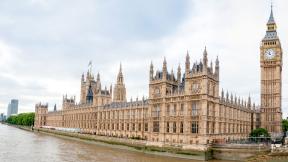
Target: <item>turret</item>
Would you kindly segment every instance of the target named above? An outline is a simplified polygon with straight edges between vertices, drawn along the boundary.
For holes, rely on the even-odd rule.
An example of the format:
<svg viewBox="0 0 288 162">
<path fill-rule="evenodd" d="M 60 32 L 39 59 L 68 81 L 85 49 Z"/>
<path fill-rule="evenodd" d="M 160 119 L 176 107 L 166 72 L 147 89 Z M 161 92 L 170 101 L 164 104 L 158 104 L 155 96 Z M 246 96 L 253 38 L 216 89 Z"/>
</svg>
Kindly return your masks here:
<svg viewBox="0 0 288 162">
<path fill-rule="evenodd" d="M 150 69 L 150 81 L 152 81 L 153 80 L 154 70 L 153 64 L 151 60 Z"/>
<path fill-rule="evenodd" d="M 247 107 L 251 109 L 251 98 L 249 94 L 248 100 Z"/>
<path fill-rule="evenodd" d="M 84 79 L 84 72 L 81 77 L 81 82 L 82 84 L 85 80 Z"/>
<path fill-rule="evenodd" d="M 167 78 L 167 64 L 165 56 L 164 58 L 162 70 L 163 74 L 163 80 L 166 80 Z"/>
<path fill-rule="evenodd" d="M 219 80 L 219 67 L 220 69 L 219 65 L 219 62 L 218 55 L 215 62 L 215 74 L 218 80 Z"/>
<path fill-rule="evenodd" d="M 171 81 L 173 81 L 175 80 L 174 72 L 172 68 L 171 71 L 171 79 L 170 77 Z"/>
<path fill-rule="evenodd" d="M 177 81 L 179 85 L 181 81 L 181 70 L 180 63 L 177 70 Z"/>
<path fill-rule="evenodd" d="M 185 64 L 185 76 L 187 77 L 189 73 L 190 69 L 190 57 L 188 51 L 187 52 Z"/>
<path fill-rule="evenodd" d="M 203 53 L 203 60 L 204 70 L 206 68 L 207 70 L 207 68 L 208 64 L 207 66 L 208 62 L 208 56 L 207 58 L 208 53 L 207 55 L 206 45 Z"/>
<path fill-rule="evenodd" d="M 212 75 L 213 73 L 213 64 L 211 60 L 210 65 L 210 71 Z"/>
<path fill-rule="evenodd" d="M 57 108 L 55 103 L 54 107 L 54 111 L 57 111 Z"/>
<path fill-rule="evenodd" d="M 124 77 L 122 71 L 122 64 L 120 64 L 119 72 L 117 76 L 117 82 L 114 87 L 113 100 L 115 102 L 125 102 L 126 100 L 126 90 L 124 82 Z"/>
<path fill-rule="evenodd" d="M 97 76 L 97 81 L 100 82 L 100 75 L 98 71 Z"/>
<path fill-rule="evenodd" d="M 110 86 L 110 95 L 112 95 L 112 83 Z"/>
</svg>

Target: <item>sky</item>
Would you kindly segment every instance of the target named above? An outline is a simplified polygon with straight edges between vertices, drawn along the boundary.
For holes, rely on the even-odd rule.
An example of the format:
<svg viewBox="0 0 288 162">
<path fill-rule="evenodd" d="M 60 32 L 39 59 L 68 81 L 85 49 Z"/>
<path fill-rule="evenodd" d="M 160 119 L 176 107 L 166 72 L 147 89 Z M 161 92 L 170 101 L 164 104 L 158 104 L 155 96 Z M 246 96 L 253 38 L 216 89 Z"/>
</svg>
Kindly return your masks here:
<svg viewBox="0 0 288 162">
<path fill-rule="evenodd" d="M 6 112 L 9 101 L 13 98 L 19 99 L 19 112 L 29 112 L 34 111 L 36 102 L 48 103 L 51 111 L 55 103 L 61 108 L 62 95 L 75 96 L 79 102 L 81 74 L 87 72 L 89 60 L 93 61 L 93 70 L 94 74 L 100 73 L 102 85 L 108 85 L 115 84 L 120 62 L 122 64 L 128 99 L 137 97 L 148 96 L 149 70 L 151 60 L 156 70 L 161 69 L 164 57 L 166 57 L 168 70 L 175 69 L 180 64 L 184 73 L 185 56 L 188 49 L 192 63 L 200 60 L 205 46 L 207 47 L 209 62 L 218 56 L 220 61 L 220 89 L 228 90 L 232 94 L 246 98 L 250 95 L 255 104 L 260 104 L 260 43 L 265 34 L 266 26 L 270 12 L 270 0 L 175 0 L 148 0 L 142 1 L 126 0 L 14 0 L 0 0 L 0 112 Z M 288 78 L 287 59 L 288 41 L 287 0 L 273 0 L 273 6 L 274 14 L 283 51 L 283 70 L 282 103 L 283 117 L 288 117 Z"/>
</svg>

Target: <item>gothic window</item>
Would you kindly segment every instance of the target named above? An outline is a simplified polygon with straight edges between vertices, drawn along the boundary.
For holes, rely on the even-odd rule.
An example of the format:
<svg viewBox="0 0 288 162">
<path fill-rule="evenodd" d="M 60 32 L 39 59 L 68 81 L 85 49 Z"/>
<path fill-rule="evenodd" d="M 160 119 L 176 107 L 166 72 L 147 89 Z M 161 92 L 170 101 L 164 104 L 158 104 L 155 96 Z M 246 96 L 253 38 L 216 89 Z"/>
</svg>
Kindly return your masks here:
<svg viewBox="0 0 288 162">
<path fill-rule="evenodd" d="M 192 102 L 192 116 L 197 116 L 198 115 L 197 110 L 197 102 L 193 101 L 195 102 Z"/>
<path fill-rule="evenodd" d="M 181 103 L 180 110 L 180 115 L 184 115 L 184 105 L 185 104 Z"/>
<path fill-rule="evenodd" d="M 173 122 L 173 133 L 176 133 L 176 122 Z"/>
<path fill-rule="evenodd" d="M 167 122 L 166 125 L 166 132 L 169 133 L 169 122 Z"/>
<path fill-rule="evenodd" d="M 198 121 L 192 121 L 191 124 L 191 133 L 198 133 Z"/>
<path fill-rule="evenodd" d="M 153 110 L 152 112 L 152 116 L 155 117 L 159 118 L 160 116 L 160 106 L 158 105 L 156 105 Z"/>
<path fill-rule="evenodd" d="M 166 115 L 169 116 L 170 114 L 170 105 L 168 104 L 166 108 Z"/>
<path fill-rule="evenodd" d="M 148 131 L 148 123 L 145 123 L 144 126 L 145 133 L 146 132 Z"/>
<path fill-rule="evenodd" d="M 126 128 L 127 131 L 129 131 L 129 123 L 127 123 Z"/>
<path fill-rule="evenodd" d="M 141 131 L 141 123 L 139 123 L 138 126 L 138 131 Z"/>
<path fill-rule="evenodd" d="M 132 130 L 135 131 L 135 123 L 133 123 L 132 126 Z"/>
<path fill-rule="evenodd" d="M 180 133 L 183 133 L 183 131 L 184 127 L 183 129 L 184 125 L 182 121 L 180 124 Z"/>
<path fill-rule="evenodd" d="M 172 114 L 174 117 L 176 115 L 177 107 L 177 105 L 175 103 L 174 106 Z"/>
<path fill-rule="evenodd" d="M 153 132 L 159 132 L 159 121 L 154 121 L 153 124 Z"/>
</svg>

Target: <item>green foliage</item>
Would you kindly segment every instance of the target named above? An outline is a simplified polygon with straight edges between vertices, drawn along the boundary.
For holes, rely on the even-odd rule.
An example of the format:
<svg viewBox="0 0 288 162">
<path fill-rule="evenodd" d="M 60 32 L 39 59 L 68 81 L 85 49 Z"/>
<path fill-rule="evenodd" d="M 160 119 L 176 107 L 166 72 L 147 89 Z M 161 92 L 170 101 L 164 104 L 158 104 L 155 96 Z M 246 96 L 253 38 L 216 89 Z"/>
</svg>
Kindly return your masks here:
<svg viewBox="0 0 288 162">
<path fill-rule="evenodd" d="M 287 132 L 288 130 L 288 120 L 287 119 L 283 119 L 282 122 L 282 126 L 283 132 Z"/>
<path fill-rule="evenodd" d="M 270 137 L 270 136 L 267 130 L 263 128 L 258 128 L 256 129 L 255 129 L 251 132 L 249 136 L 252 137 Z"/>
<path fill-rule="evenodd" d="M 34 122 L 35 113 L 22 113 L 14 116 L 10 116 L 6 121 L 7 123 L 17 125 L 31 126 L 35 123 Z"/>
</svg>

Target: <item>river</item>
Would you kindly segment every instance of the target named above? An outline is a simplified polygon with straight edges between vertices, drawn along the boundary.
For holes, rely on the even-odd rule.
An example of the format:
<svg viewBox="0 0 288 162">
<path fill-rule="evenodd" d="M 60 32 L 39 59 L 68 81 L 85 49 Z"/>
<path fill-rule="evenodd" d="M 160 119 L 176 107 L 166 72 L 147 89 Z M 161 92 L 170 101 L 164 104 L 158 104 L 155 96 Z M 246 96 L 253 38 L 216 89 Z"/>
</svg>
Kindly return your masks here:
<svg viewBox="0 0 288 162">
<path fill-rule="evenodd" d="M 103 162 L 189 162 L 198 162 L 200 161 L 175 158 L 146 154 L 141 152 L 129 151 L 123 149 L 113 148 L 109 146 L 98 144 L 94 142 L 86 142 L 81 140 L 77 140 L 48 135 L 47 134 L 30 132 L 6 125 L 0 124 L 0 162 L 67 162 L 80 162 L 84 161 Z M 211 162 L 220 162 L 218 161 L 208 161 Z"/>
</svg>

